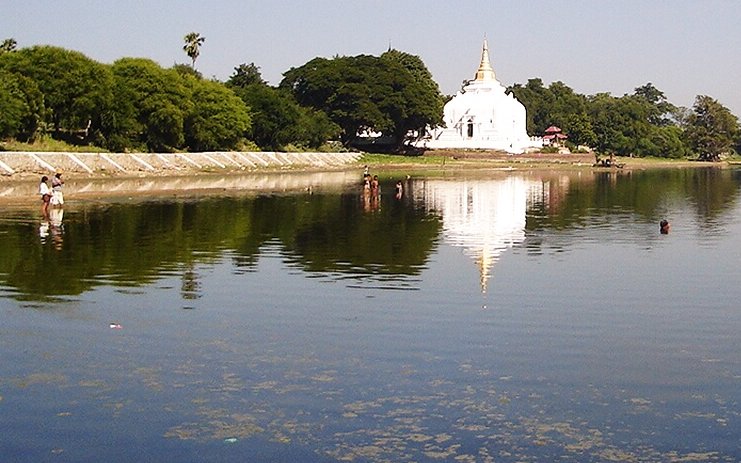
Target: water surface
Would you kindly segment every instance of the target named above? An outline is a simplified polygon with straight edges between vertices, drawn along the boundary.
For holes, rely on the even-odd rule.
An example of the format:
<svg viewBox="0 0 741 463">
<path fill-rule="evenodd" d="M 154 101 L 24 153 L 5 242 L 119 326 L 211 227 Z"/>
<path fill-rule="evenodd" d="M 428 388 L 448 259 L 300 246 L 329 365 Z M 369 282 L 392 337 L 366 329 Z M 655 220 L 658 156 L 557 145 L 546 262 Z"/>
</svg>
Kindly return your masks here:
<svg viewBox="0 0 741 463">
<path fill-rule="evenodd" d="M 394 197 L 394 178 L 384 179 L 378 199 L 353 185 L 338 189 L 264 195 L 71 203 L 42 223 L 36 210 L 10 209 L 0 212 L 0 429 L 2 461 L 399 461 L 594 462 L 739 461 L 741 354 L 738 348 L 741 239 L 738 171 L 700 169 L 614 173 L 490 173 L 408 179 L 401 198 Z M 670 234 L 660 235 L 657 223 L 664 217 L 673 223 Z"/>
</svg>

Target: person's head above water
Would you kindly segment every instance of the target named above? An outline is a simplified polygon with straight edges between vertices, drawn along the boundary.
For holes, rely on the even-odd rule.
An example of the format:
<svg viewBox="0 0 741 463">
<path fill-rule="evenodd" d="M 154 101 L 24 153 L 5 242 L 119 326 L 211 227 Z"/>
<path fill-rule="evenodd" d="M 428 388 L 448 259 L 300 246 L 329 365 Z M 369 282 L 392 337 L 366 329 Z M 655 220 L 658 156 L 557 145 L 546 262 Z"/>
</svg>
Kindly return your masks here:
<svg viewBox="0 0 741 463">
<path fill-rule="evenodd" d="M 669 232 L 670 226 L 669 222 L 665 219 L 660 221 L 660 232 L 663 234 L 665 234 Z"/>
</svg>

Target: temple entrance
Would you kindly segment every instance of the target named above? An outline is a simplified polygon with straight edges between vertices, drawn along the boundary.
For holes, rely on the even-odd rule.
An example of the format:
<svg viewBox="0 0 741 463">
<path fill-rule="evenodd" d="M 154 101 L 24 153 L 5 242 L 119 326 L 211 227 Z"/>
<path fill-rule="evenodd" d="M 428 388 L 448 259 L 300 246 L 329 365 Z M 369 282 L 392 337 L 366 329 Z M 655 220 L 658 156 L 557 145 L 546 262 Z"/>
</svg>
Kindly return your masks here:
<svg viewBox="0 0 741 463">
<path fill-rule="evenodd" d="M 474 129 L 474 125 L 472 121 L 473 120 L 469 120 L 467 126 L 467 136 L 468 138 L 472 138 L 473 137 Z"/>
</svg>

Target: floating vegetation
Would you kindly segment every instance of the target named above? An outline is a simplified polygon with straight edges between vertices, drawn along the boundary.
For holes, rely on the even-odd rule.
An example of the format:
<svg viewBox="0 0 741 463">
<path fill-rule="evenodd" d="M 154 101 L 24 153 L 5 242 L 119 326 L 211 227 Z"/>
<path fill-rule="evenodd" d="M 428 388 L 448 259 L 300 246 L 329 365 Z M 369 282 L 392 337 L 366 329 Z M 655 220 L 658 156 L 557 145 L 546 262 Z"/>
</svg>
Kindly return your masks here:
<svg viewBox="0 0 741 463">
<path fill-rule="evenodd" d="M 255 424 L 255 418 L 245 414 L 233 414 L 225 409 L 215 409 L 201 408 L 198 413 L 205 419 L 203 421 L 186 423 L 170 428 L 164 433 L 164 437 L 185 440 L 193 440 L 201 442 L 206 442 L 210 440 L 243 439 L 262 433 L 264 429 Z"/>
</svg>

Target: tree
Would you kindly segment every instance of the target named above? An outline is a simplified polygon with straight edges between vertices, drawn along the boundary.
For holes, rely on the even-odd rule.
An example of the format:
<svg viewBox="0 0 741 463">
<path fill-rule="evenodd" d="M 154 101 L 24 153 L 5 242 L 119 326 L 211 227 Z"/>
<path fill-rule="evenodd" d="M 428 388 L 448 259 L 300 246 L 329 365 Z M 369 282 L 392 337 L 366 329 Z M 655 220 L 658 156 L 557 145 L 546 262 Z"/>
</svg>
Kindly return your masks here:
<svg viewBox="0 0 741 463">
<path fill-rule="evenodd" d="M 244 68 L 242 64 L 238 69 L 249 70 L 250 77 L 245 79 L 232 77 L 227 84 L 231 86 L 235 92 L 249 107 L 252 120 L 250 137 L 262 150 L 281 151 L 289 144 L 314 149 L 318 148 L 329 139 L 338 135 L 339 127 L 330 120 L 324 112 L 307 107 L 300 106 L 290 93 L 284 89 L 268 86 L 260 77 L 256 67 Z M 243 77 L 247 77 L 247 74 L 236 71 Z"/>
<path fill-rule="evenodd" d="M 34 82 L 30 78 L 0 70 L 0 138 L 13 137 L 22 141 L 30 141 L 36 133 L 43 118 L 44 113 L 43 96 Z"/>
<path fill-rule="evenodd" d="M 244 139 L 251 122 L 248 108 L 239 97 L 222 83 L 189 77 L 185 79 L 191 89 L 192 97 L 192 103 L 184 121 L 184 127 L 185 143 L 191 151 L 213 151 L 234 149 L 240 141 Z"/>
<path fill-rule="evenodd" d="M 542 135 L 549 126 L 554 124 L 553 119 L 553 107 L 555 103 L 555 98 L 550 90 L 544 86 L 542 79 L 538 78 L 530 78 L 525 86 L 518 84 L 509 87 L 507 91 L 512 93 L 526 108 L 527 120 L 527 133 L 534 135 Z"/>
<path fill-rule="evenodd" d="M 641 146 L 645 145 L 646 140 L 651 132 L 651 126 L 647 121 L 648 110 L 641 100 L 633 96 L 614 97 L 606 93 L 601 93 L 591 97 L 589 104 L 589 113 L 596 138 L 595 148 L 598 152 L 628 156 L 641 154 Z"/>
<path fill-rule="evenodd" d="M 301 113 L 300 107 L 290 95 L 283 91 L 258 83 L 254 83 L 242 88 L 235 88 L 237 93 L 250 109 L 252 117 L 252 127 L 250 131 L 250 137 L 262 150 L 281 151 L 286 144 L 297 142 L 297 130 Z"/>
<path fill-rule="evenodd" d="M 397 150 L 401 147 L 409 130 L 422 129 L 426 126 L 441 123 L 442 113 L 442 97 L 424 77 L 426 69 L 418 58 L 398 52 L 394 52 L 382 58 L 366 55 L 350 57 L 337 57 L 333 59 L 315 58 L 299 68 L 293 68 L 286 72 L 280 87 L 289 90 L 300 104 L 324 111 L 341 129 L 341 140 L 346 145 L 355 144 L 361 132 L 377 132 L 389 137 Z M 416 70 L 417 78 L 410 69 Z"/>
<path fill-rule="evenodd" d="M 170 68 L 183 76 L 191 76 L 197 79 L 202 79 L 203 77 L 201 73 L 197 70 L 192 67 L 182 63 L 176 63 Z"/>
<path fill-rule="evenodd" d="M 175 70 L 165 70 L 151 60 L 140 58 L 122 58 L 112 64 L 115 85 L 114 89 L 115 99 L 114 109 L 107 120 L 108 145 L 112 149 L 122 149 L 128 147 L 145 147 L 152 151 L 170 151 L 184 147 L 185 138 L 183 125 L 187 114 L 192 110 L 192 90 L 185 82 L 184 77 Z"/>
<path fill-rule="evenodd" d="M 109 67 L 92 60 L 81 53 L 51 46 L 36 46 L 0 55 L 0 69 L 4 69 L 15 74 L 25 76 L 33 80 L 43 95 L 44 105 L 47 110 L 44 114 L 46 123 L 53 127 L 55 137 L 73 137 L 69 141 L 77 141 L 80 135 L 84 137 L 100 130 L 104 113 L 109 110 L 112 102 L 112 75 Z"/>
<path fill-rule="evenodd" d="M 719 161 L 722 155 L 732 153 L 739 134 L 739 125 L 738 118 L 716 100 L 706 95 L 698 95 L 695 100 L 692 111 L 686 122 L 685 133 L 692 149 L 698 155 L 700 160 L 713 161 Z"/>
<path fill-rule="evenodd" d="M 192 68 L 195 69 L 195 64 L 196 60 L 199 56 L 200 52 L 200 48 L 205 41 L 205 37 L 200 36 L 200 34 L 195 32 L 191 32 L 186 34 L 184 38 L 185 44 L 183 48 L 187 55 L 192 61 Z"/>
<path fill-rule="evenodd" d="M 16 40 L 13 38 L 9 38 L 4 40 L 3 41 L 0 45 L 0 54 L 12 52 L 16 50 L 17 44 Z"/>
<path fill-rule="evenodd" d="M 591 119 L 586 113 L 579 113 L 568 115 L 564 123 L 569 139 L 567 140 L 575 145 L 583 145 L 591 147 L 595 145 L 597 141 L 597 136 L 594 130 Z"/>
<path fill-rule="evenodd" d="M 261 75 L 260 68 L 253 63 L 247 64 L 243 63 L 234 68 L 234 72 L 227 81 L 227 85 L 231 87 L 244 88 L 250 85 L 257 84 L 263 85 L 266 84 Z"/>
<path fill-rule="evenodd" d="M 672 124 L 671 116 L 675 113 L 676 107 L 668 102 L 663 92 L 659 90 L 650 82 L 645 85 L 635 89 L 634 95 L 646 103 L 649 108 L 648 120 L 651 124 L 659 126 L 664 126 Z"/>
<path fill-rule="evenodd" d="M 643 154 L 650 156 L 673 158 L 683 158 L 689 156 L 690 152 L 685 142 L 683 130 L 679 127 L 675 125 L 664 125 L 660 126 L 654 126 L 650 136 L 650 147 Z"/>
<path fill-rule="evenodd" d="M 540 78 L 528 79 L 526 86 L 516 84 L 507 89 L 525 106 L 527 113 L 527 132 L 533 135 L 542 135 L 548 127 L 555 125 L 561 128 L 569 137 L 569 141 L 576 144 L 592 145 L 595 141 L 595 137 L 587 111 L 588 102 L 585 96 L 576 93 L 569 87 L 561 81 L 555 81 L 546 88 Z"/>
<path fill-rule="evenodd" d="M 436 127 L 443 123 L 442 117 L 443 113 L 444 99 L 437 84 L 422 60 L 418 56 L 396 50 L 391 49 L 381 55 L 381 59 L 389 62 L 391 66 L 397 65 L 407 71 L 408 75 L 402 72 L 395 72 L 391 67 L 391 74 L 394 78 L 396 87 L 401 93 L 401 107 L 391 108 L 391 117 L 394 123 L 393 128 L 389 133 L 394 139 L 398 150 L 400 149 L 408 133 L 415 132 L 420 136 L 424 134 L 428 127 Z"/>
</svg>

